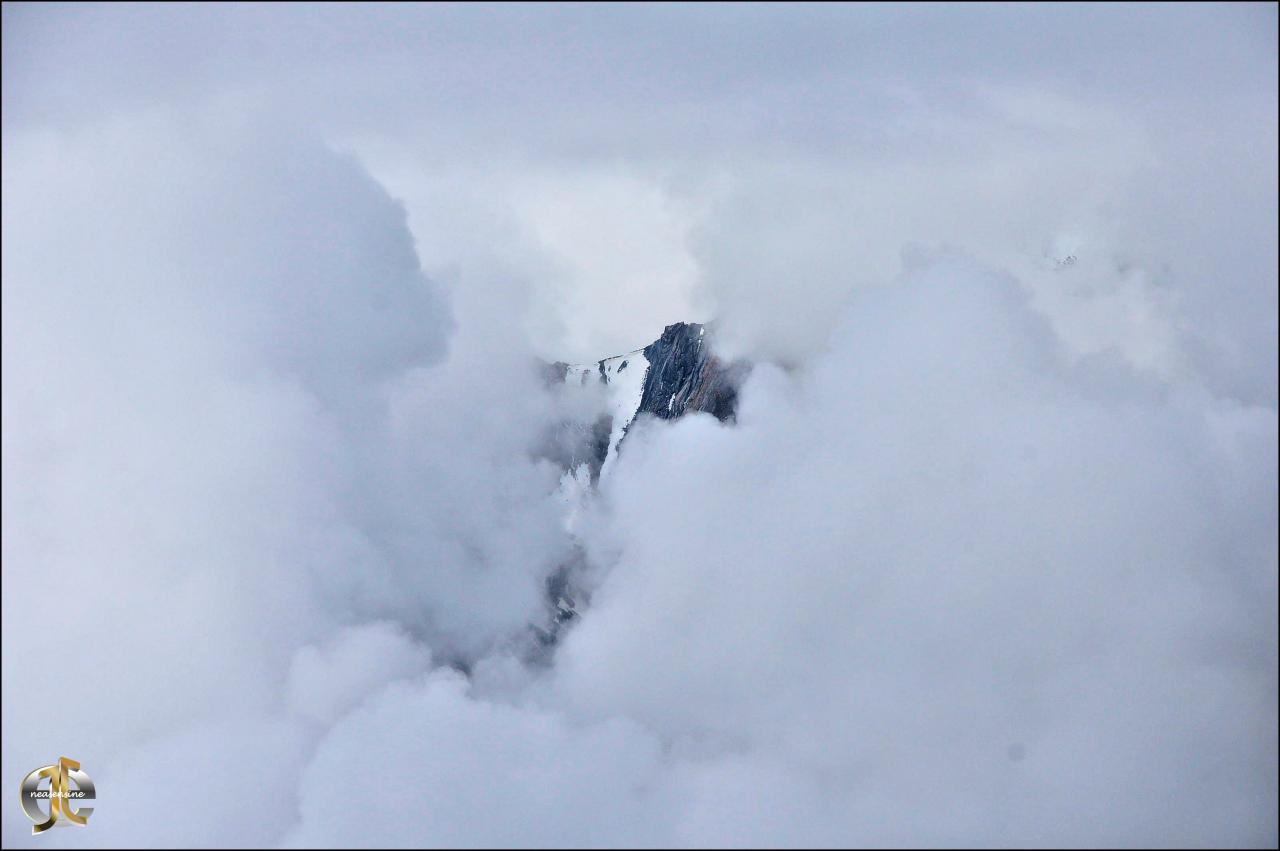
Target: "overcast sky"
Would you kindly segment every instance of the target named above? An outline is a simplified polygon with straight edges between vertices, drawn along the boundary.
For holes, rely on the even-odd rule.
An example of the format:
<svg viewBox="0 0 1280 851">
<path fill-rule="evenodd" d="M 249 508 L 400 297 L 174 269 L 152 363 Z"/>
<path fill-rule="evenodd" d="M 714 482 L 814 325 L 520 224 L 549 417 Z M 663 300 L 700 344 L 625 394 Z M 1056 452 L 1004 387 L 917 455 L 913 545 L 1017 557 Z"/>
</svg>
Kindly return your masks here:
<svg viewBox="0 0 1280 851">
<path fill-rule="evenodd" d="M 80 760 L 99 791 L 90 826 L 34 839 L 18 807 L 2 808 L 4 845 L 852 845 L 1275 844 L 1277 840 L 1277 13 L 1274 4 L 1154 5 L 5 5 L 3 9 L 3 772 L 7 784 L 64 755 Z M 558 469 L 538 452 L 548 430 L 594 403 L 541 388 L 536 358 L 585 362 L 641 347 L 676 320 L 713 321 L 719 353 L 756 361 L 733 426 L 700 415 L 633 428 L 616 466 L 567 533 Z M 580 558 L 592 602 L 544 668 L 521 665 L 520 640 L 546 614 L 545 579 Z"/>
</svg>

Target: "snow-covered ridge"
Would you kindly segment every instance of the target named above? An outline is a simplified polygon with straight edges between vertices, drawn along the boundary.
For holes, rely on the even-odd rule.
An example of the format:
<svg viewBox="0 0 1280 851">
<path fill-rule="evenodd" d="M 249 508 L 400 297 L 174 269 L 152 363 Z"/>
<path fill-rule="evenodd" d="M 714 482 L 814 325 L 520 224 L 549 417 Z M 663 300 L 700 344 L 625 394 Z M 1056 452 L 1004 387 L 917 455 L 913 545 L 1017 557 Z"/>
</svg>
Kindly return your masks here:
<svg viewBox="0 0 1280 851">
<path fill-rule="evenodd" d="M 601 360 L 598 365 L 600 375 L 605 384 L 608 401 L 608 411 L 612 419 L 612 424 L 607 452 L 601 471 L 603 476 L 614 462 L 622 437 L 639 410 L 650 365 L 642 349 L 622 355 Z"/>
<path fill-rule="evenodd" d="M 602 476 L 614 465 L 626 433 L 638 415 L 645 413 L 661 419 L 677 419 L 687 412 L 708 412 L 723 421 L 732 418 L 736 407 L 737 386 L 750 366 L 741 362 L 726 364 L 710 352 L 710 335 L 702 324 L 682 322 L 667 326 L 659 339 L 645 347 L 589 364 L 554 364 L 549 367 L 551 380 L 560 380 L 570 386 L 604 385 L 606 402 L 602 411 L 602 427 L 609 429 L 607 444 L 603 438 L 594 462 Z"/>
</svg>

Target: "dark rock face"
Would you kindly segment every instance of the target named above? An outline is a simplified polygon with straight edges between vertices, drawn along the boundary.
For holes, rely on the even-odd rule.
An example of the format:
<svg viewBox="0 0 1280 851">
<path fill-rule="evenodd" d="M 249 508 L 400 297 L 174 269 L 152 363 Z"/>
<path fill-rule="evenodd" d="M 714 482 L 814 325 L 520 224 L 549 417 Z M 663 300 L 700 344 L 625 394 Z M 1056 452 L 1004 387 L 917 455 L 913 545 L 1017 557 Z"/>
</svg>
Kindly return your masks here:
<svg viewBox="0 0 1280 851">
<path fill-rule="evenodd" d="M 661 337 L 643 350 L 650 365 L 637 415 L 645 413 L 664 419 L 676 419 L 690 411 L 710 413 L 722 421 L 733 419 L 736 411 L 737 389 L 749 370 L 749 364 L 741 361 L 726 364 L 708 350 L 704 325 L 695 323 L 676 323 L 665 328 Z"/>
<path fill-rule="evenodd" d="M 646 369 L 640 402 L 630 423 L 644 414 L 673 421 L 690 412 L 707 412 L 723 422 L 735 417 L 738 389 L 751 368 L 747 361 L 726 362 L 711 353 L 706 328 L 702 324 L 681 322 L 666 327 L 661 337 L 642 350 L 644 358 L 622 359 L 615 369 L 618 374 L 628 369 Z M 612 417 L 606 413 L 593 423 L 564 423 L 543 441 L 545 456 L 557 461 L 567 470 L 583 462 L 588 463 L 594 483 L 608 454 Z M 619 359 L 607 358 L 596 362 L 594 370 L 588 371 L 560 362 L 541 365 L 541 376 L 548 386 L 564 383 L 586 383 L 596 377 L 606 385 L 612 380 L 606 365 Z"/>
</svg>

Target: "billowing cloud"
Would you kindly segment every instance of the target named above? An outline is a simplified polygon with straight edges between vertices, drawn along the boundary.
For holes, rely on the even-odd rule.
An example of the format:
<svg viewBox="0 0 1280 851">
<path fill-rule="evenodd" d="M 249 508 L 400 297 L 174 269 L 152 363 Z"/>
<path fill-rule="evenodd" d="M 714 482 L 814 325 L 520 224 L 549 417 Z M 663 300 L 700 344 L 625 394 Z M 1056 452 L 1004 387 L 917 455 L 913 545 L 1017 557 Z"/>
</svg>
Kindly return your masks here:
<svg viewBox="0 0 1280 851">
<path fill-rule="evenodd" d="M 552 492 L 558 472 L 528 451 L 551 411 L 531 381 L 531 358 L 515 339 L 483 361 L 500 369 L 475 393 L 465 346 L 443 367 L 453 321 L 442 292 L 421 274 L 401 209 L 352 161 L 304 139 L 159 121 L 97 136 L 16 139 L 5 155 L 4 426 L 5 771 L 21 776 L 54 751 L 75 752 L 86 766 L 98 766 L 106 797 L 118 757 L 125 778 L 140 760 L 150 773 L 116 789 L 124 797 L 170 769 L 154 761 L 198 740 L 208 760 L 189 769 L 230 790 L 239 771 L 212 742 L 240 736 L 300 742 L 353 706 L 368 689 L 429 665 L 425 641 L 444 662 L 467 658 L 519 634 L 543 612 L 542 583 L 567 546 Z M 133 841 L 126 812 L 104 800 L 93 826 L 105 841 Z M 183 842 L 197 834 L 163 830 L 147 841 Z M 269 729 L 295 714 L 306 722 L 278 735 Z M 5 813 L 6 842 L 26 829 Z M 246 807 L 256 794 L 246 785 L 232 801 Z M 363 625 L 390 619 L 394 633 Z"/>
<path fill-rule="evenodd" d="M 1263 842 L 1274 822 L 1275 728 L 1275 411 L 1160 387 L 1131 373 L 1117 357 L 1068 367 L 1049 326 L 1029 309 L 1015 283 L 967 262 L 944 258 L 850 305 L 826 355 L 796 377 L 760 370 L 747 386 L 736 429 L 703 417 L 639 433 L 604 493 L 606 504 L 593 528 L 600 559 L 618 559 L 559 658 L 557 686 L 570 706 L 594 716 L 638 718 L 673 741 L 695 741 L 711 755 L 690 760 L 699 772 L 745 771 L 764 787 L 788 790 L 767 820 L 752 821 L 762 799 L 703 788 L 716 822 L 691 821 L 685 841 L 716 842 L 717 831 L 744 820 L 760 831 L 734 835 L 744 842 L 910 844 L 1114 843 L 1212 841 Z"/>
<path fill-rule="evenodd" d="M 1276 17 L 1274 7 L 1091 8 L 589 7 L 47 7 L 5 4 L 3 91 L 3 771 L 7 783 L 64 754 L 80 760 L 99 787 L 91 826 L 33 839 L 17 807 L 1 809 L 5 845 L 61 845 L 1275 845 L 1277 825 Z M 640 421 L 568 532 L 551 444 L 563 419 L 591 418 L 600 398 L 546 391 L 535 358 L 586 361 L 644 345 L 674 320 L 712 320 L 720 353 L 755 359 L 735 423 Z M 591 594 L 553 652 L 528 665 L 532 626 L 547 622 L 546 580 L 570 562 Z"/>
</svg>

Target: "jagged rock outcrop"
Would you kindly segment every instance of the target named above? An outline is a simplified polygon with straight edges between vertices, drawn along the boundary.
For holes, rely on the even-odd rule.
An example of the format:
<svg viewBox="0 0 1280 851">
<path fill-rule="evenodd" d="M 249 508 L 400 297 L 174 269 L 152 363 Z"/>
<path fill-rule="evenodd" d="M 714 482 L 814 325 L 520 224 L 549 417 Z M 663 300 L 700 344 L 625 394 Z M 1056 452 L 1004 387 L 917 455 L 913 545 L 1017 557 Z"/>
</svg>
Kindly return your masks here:
<svg viewBox="0 0 1280 851">
<path fill-rule="evenodd" d="M 578 448 L 573 452 L 557 452 L 557 458 L 568 465 L 588 462 L 593 482 L 615 459 L 626 433 L 638 416 L 648 415 L 672 421 L 690 412 L 708 412 L 724 422 L 735 417 L 738 388 L 751 366 L 745 361 L 726 362 L 712 353 L 707 328 L 703 324 L 682 322 L 667 326 L 660 337 L 646 347 L 586 365 L 573 365 L 562 362 L 543 364 L 543 378 L 549 384 L 563 383 L 572 386 L 585 386 L 597 381 L 605 386 L 607 409 L 595 423 L 566 424 L 561 443 L 566 437 Z M 583 438 L 588 438 L 585 452 Z"/>
<path fill-rule="evenodd" d="M 706 342 L 706 328 L 698 323 L 682 323 L 667 326 L 659 339 L 642 350 L 649 365 L 637 414 L 650 414 L 663 419 L 676 419 L 690 411 L 711 413 L 723 422 L 735 416 L 738 387 L 750 368 L 744 360 L 726 363 L 710 352 Z"/>
</svg>

